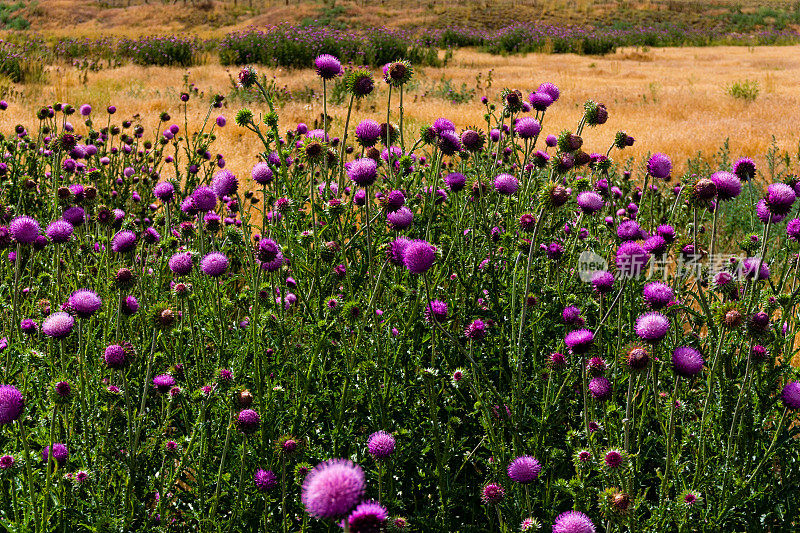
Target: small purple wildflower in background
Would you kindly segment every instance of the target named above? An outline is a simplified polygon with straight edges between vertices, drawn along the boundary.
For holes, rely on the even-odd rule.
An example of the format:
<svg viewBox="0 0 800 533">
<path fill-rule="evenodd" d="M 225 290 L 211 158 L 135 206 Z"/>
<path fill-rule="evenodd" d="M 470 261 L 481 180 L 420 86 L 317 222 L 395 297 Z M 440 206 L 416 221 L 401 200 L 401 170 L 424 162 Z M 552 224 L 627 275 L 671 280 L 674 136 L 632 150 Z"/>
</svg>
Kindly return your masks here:
<svg viewBox="0 0 800 533">
<path fill-rule="evenodd" d="M 552 533 L 596 533 L 595 526 L 589 517 L 581 512 L 572 510 L 563 513 L 558 516 L 555 521 L 552 528 Z"/>
<path fill-rule="evenodd" d="M 218 117 L 217 115 L 216 122 L 217 126 L 222 127 L 224 127 L 226 124 L 226 119 L 223 115 L 219 115 Z"/>
<path fill-rule="evenodd" d="M 542 467 L 538 460 L 531 456 L 525 455 L 514 458 L 508 466 L 507 471 L 509 478 L 518 483 L 523 484 L 527 484 L 535 481 L 538 477 Z"/>
<path fill-rule="evenodd" d="M 24 401 L 22 395 L 18 389 L 12 385 L 0 385 L 0 426 L 14 422 L 21 416 L 24 405 Z"/>
<path fill-rule="evenodd" d="M 254 475 L 254 483 L 258 491 L 263 493 L 267 492 L 276 487 L 278 483 L 277 476 L 270 470 L 258 469 Z"/>
<path fill-rule="evenodd" d="M 481 494 L 481 499 L 484 504 L 489 505 L 497 505 L 504 499 L 505 491 L 501 485 L 497 483 L 489 483 L 483 487 Z"/>
<path fill-rule="evenodd" d="M 6 455 L 0 456 L 0 469 L 4 470 L 8 470 L 14 465 L 15 461 L 12 455 L 4 454 Z"/>
<path fill-rule="evenodd" d="M 361 467 L 346 459 L 334 459 L 318 464 L 306 477 L 302 486 L 301 500 L 306 510 L 310 516 L 320 519 L 330 519 L 343 517 L 355 507 L 362 498 L 365 488 L 365 477 Z"/>
<path fill-rule="evenodd" d="M 372 434 L 368 441 L 368 451 L 373 458 L 377 460 L 381 460 L 388 459 L 394 452 L 396 444 L 395 438 L 391 434 L 381 430 Z"/>
<path fill-rule="evenodd" d="M 226 255 L 220 252 L 211 252 L 204 256 L 201 262 L 201 270 L 207 275 L 213 277 L 218 277 L 225 273 L 229 265 L 229 261 Z"/>
<path fill-rule="evenodd" d="M 679 375 L 685 378 L 690 378 L 700 373 L 702 370 L 704 363 L 703 359 L 699 351 L 689 346 L 681 346 L 674 350 L 672 356 L 673 370 Z"/>
<path fill-rule="evenodd" d="M 42 331 L 46 336 L 57 339 L 61 339 L 66 337 L 71 333 L 75 323 L 75 318 L 63 311 L 59 311 L 48 316 L 43 322 L 42 327 Z"/>
</svg>

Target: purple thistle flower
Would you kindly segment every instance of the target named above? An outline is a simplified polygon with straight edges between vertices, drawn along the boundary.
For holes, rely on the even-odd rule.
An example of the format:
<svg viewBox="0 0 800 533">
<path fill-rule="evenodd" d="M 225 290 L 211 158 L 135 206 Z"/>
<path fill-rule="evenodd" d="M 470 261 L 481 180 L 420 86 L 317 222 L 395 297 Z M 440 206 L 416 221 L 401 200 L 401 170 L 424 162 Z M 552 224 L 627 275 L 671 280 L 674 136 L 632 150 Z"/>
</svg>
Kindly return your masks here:
<svg viewBox="0 0 800 533">
<path fill-rule="evenodd" d="M 786 232 L 788 237 L 793 240 L 796 241 L 800 240 L 800 219 L 794 218 L 787 223 Z"/>
<path fill-rule="evenodd" d="M 538 460 L 531 456 L 525 455 L 514 458 L 508 466 L 507 471 L 509 478 L 518 483 L 523 484 L 527 484 L 536 480 L 540 473 L 542 467 Z"/>
<path fill-rule="evenodd" d="M 177 275 L 180 276 L 186 275 L 190 273 L 193 265 L 191 253 L 187 252 L 176 252 L 170 259 L 168 263 L 170 270 Z"/>
<path fill-rule="evenodd" d="M 244 409 L 237 415 L 237 424 L 240 431 L 247 435 L 254 433 L 258 428 L 260 424 L 260 417 L 256 411 L 251 409 Z"/>
<path fill-rule="evenodd" d="M 643 340 L 653 343 L 657 343 L 665 337 L 670 327 L 670 322 L 663 314 L 656 312 L 651 312 L 640 315 L 637 319 L 635 325 L 636 334 Z"/>
<path fill-rule="evenodd" d="M 751 181 L 755 176 L 756 170 L 756 166 L 752 159 L 744 157 L 737 160 L 733 166 L 733 172 L 741 181 L 746 182 Z"/>
<path fill-rule="evenodd" d="M 403 253 L 403 263 L 410 272 L 417 274 L 423 274 L 431 267 L 435 259 L 435 251 L 434 247 L 424 240 L 416 240 L 407 245 Z"/>
<path fill-rule="evenodd" d="M 503 499 L 505 495 L 505 490 L 500 484 L 494 483 L 489 483 L 482 488 L 481 499 L 485 505 L 495 505 L 500 503 Z"/>
<path fill-rule="evenodd" d="M 24 334 L 32 335 L 35 334 L 38 328 L 36 321 L 30 318 L 23 318 L 20 323 L 20 328 Z"/>
<path fill-rule="evenodd" d="M 71 315 L 62 311 L 61 311 L 50 314 L 43 322 L 42 327 L 42 331 L 46 336 L 57 339 L 65 338 L 71 333 L 74 326 L 75 320 Z"/>
<path fill-rule="evenodd" d="M 509 174 L 499 174 L 494 181 L 494 188 L 501 194 L 508 196 L 514 195 L 517 191 L 519 187 L 518 180 L 513 176 Z"/>
<path fill-rule="evenodd" d="M 52 450 L 53 458 L 58 464 L 60 466 L 64 464 L 68 460 L 69 454 L 67 447 L 61 443 L 55 443 L 50 446 L 43 448 L 42 453 L 42 459 L 44 462 L 48 462 L 49 451 Z"/>
<path fill-rule="evenodd" d="M 660 309 L 670 304 L 674 298 L 674 293 L 671 287 L 661 282 L 652 282 L 645 285 L 643 292 L 643 298 L 649 307 L 655 309 Z"/>
<path fill-rule="evenodd" d="M 596 528 L 588 516 L 581 512 L 572 510 L 563 513 L 558 516 L 555 521 L 552 528 L 552 533 L 596 533 Z"/>
<path fill-rule="evenodd" d="M 704 362 L 700 352 L 691 347 L 686 346 L 682 346 L 674 349 L 672 356 L 673 370 L 679 375 L 685 378 L 690 378 L 700 373 L 702 370 Z"/>
<path fill-rule="evenodd" d="M 225 196 L 233 196 L 238 189 L 238 180 L 234 174 L 228 170 L 223 169 L 216 173 L 212 181 L 212 189 L 219 199 Z"/>
<path fill-rule="evenodd" d="M 83 208 L 78 206 L 73 206 L 64 210 L 62 217 L 63 220 L 71 224 L 72 226 L 77 227 L 83 225 L 85 221 L 85 212 Z"/>
<path fill-rule="evenodd" d="M 596 271 L 591 278 L 591 283 L 595 291 L 601 294 L 607 294 L 613 289 L 614 277 L 612 273 L 607 271 Z"/>
<path fill-rule="evenodd" d="M 381 504 L 373 501 L 360 503 L 350 514 L 347 518 L 347 524 L 351 533 L 374 533 L 384 531 L 384 526 L 388 518 L 388 512 Z"/>
<path fill-rule="evenodd" d="M 75 313 L 80 318 L 87 318 L 100 309 L 102 302 L 98 295 L 93 291 L 86 289 L 79 289 L 71 294 L 68 300 L 68 305 Z"/>
<path fill-rule="evenodd" d="M 537 92 L 544 93 L 548 95 L 552 100 L 552 102 L 556 102 L 559 98 L 560 94 L 559 88 L 554 84 L 549 82 L 544 82 L 538 87 Z"/>
<path fill-rule="evenodd" d="M 736 198 L 741 192 L 742 187 L 740 178 L 739 178 L 733 173 L 723 171 L 719 171 L 710 176 L 711 181 L 715 184 L 717 191 L 717 195 L 720 201 L 726 201 Z"/>
<path fill-rule="evenodd" d="M 127 362 L 127 354 L 122 345 L 111 344 L 105 349 L 103 358 L 107 367 L 113 369 L 119 369 L 124 367 Z"/>
<path fill-rule="evenodd" d="M 71 239 L 74 229 L 73 225 L 64 220 L 56 220 L 47 226 L 46 234 L 52 243 L 66 243 Z"/>
<path fill-rule="evenodd" d="M 377 164 L 372 158 L 361 158 L 346 164 L 346 170 L 349 178 L 354 182 L 360 186 L 365 187 L 373 184 L 377 178 Z"/>
<path fill-rule="evenodd" d="M 774 223 L 778 223 L 782 221 L 785 217 L 785 215 L 775 214 L 777 213 L 772 212 L 767 204 L 766 199 L 762 199 L 757 202 L 756 208 L 756 212 L 757 216 L 761 222 L 766 224 L 768 222 Z"/>
<path fill-rule="evenodd" d="M 448 307 L 445 302 L 438 300 L 433 300 L 426 307 L 424 312 L 425 320 L 429 323 L 433 323 L 433 320 L 441 323 L 447 319 L 448 315 Z"/>
<path fill-rule="evenodd" d="M 463 174 L 459 173 L 451 173 L 444 177 L 444 180 L 450 190 L 454 192 L 462 191 L 466 184 L 466 178 Z"/>
<path fill-rule="evenodd" d="M 17 420 L 21 415 L 24 405 L 24 401 L 22 395 L 18 389 L 12 385 L 0 385 L 0 425 L 8 424 Z"/>
<path fill-rule="evenodd" d="M 580 329 L 569 332 L 566 336 L 564 342 L 574 353 L 579 355 L 587 352 L 591 349 L 594 339 L 594 335 L 589 329 Z"/>
<path fill-rule="evenodd" d="M 137 239 L 136 235 L 133 231 L 127 230 L 122 230 L 115 234 L 112 240 L 112 251 L 116 253 L 125 253 L 131 250 L 135 247 Z"/>
<path fill-rule="evenodd" d="M 173 376 L 169 374 L 162 374 L 153 378 L 153 386 L 157 389 L 159 393 L 165 394 L 169 392 L 171 388 L 175 385 L 175 381 Z"/>
<path fill-rule="evenodd" d="M 669 157 L 662 153 L 655 153 L 650 158 L 647 164 L 647 170 L 650 175 L 656 179 L 666 180 L 670 176 L 672 168 L 672 164 Z"/>
<path fill-rule="evenodd" d="M 530 117 L 524 117 L 517 120 L 514 130 L 521 139 L 531 139 L 537 136 L 541 131 L 541 125 L 537 119 Z"/>
<path fill-rule="evenodd" d="M 325 80 L 330 80 L 341 74 L 343 71 L 341 63 L 337 58 L 329 54 L 321 54 L 315 60 L 315 67 L 319 76 Z"/>
<path fill-rule="evenodd" d="M 155 197 L 156 197 L 164 203 L 168 203 L 174 201 L 174 186 L 171 182 L 165 181 L 157 184 L 153 189 L 153 193 Z"/>
<path fill-rule="evenodd" d="M 783 183 L 775 183 L 768 186 L 767 195 L 765 199 L 767 206 L 772 214 L 786 217 L 789 212 L 796 198 L 795 192 L 790 186 Z"/>
<path fill-rule="evenodd" d="M 545 111 L 548 107 L 554 103 L 553 97 L 549 94 L 542 91 L 538 91 L 530 94 L 529 93 L 528 100 L 535 111 Z"/>
<path fill-rule="evenodd" d="M 472 340 L 482 340 L 486 335 L 486 326 L 484 322 L 480 319 L 476 319 L 469 324 L 465 329 L 464 335 L 468 338 Z"/>
<path fill-rule="evenodd" d="M 365 119 L 356 126 L 355 135 L 358 143 L 362 146 L 366 148 L 372 147 L 377 143 L 381 136 L 381 125 L 377 121 L 370 119 Z"/>
<path fill-rule="evenodd" d="M 277 477 L 271 470 L 258 469 L 254 475 L 254 483 L 258 491 L 263 493 L 267 492 L 277 486 L 278 482 Z"/>
<path fill-rule="evenodd" d="M 608 399 L 611 395 L 611 385 L 608 379 L 603 376 L 596 376 L 590 380 L 588 387 L 593 398 L 597 400 L 604 401 Z"/>
<path fill-rule="evenodd" d="M 394 453 L 396 443 L 395 439 L 391 434 L 381 430 L 372 434 L 368 441 L 368 452 L 374 459 L 379 460 L 387 459 Z"/>
<path fill-rule="evenodd" d="M 639 276 L 650 261 L 650 254 L 640 245 L 633 241 L 626 241 L 618 247 L 615 257 L 615 263 L 620 272 L 623 277 L 635 277 Z"/>
<path fill-rule="evenodd" d="M 310 516 L 321 519 L 342 517 L 355 507 L 362 497 L 365 489 L 365 477 L 361 468 L 347 459 L 334 459 L 318 464 L 306 477 L 302 486 L 301 500 L 306 510 Z"/>
<path fill-rule="evenodd" d="M 784 387 L 781 394 L 781 398 L 786 408 L 794 410 L 800 409 L 800 382 L 796 381 L 789 381 Z"/>
<path fill-rule="evenodd" d="M 577 198 L 577 205 L 580 207 L 584 214 L 590 215 L 600 210 L 604 206 L 604 202 L 602 198 L 598 193 L 591 191 L 584 191 L 579 194 Z"/>
<path fill-rule="evenodd" d="M 259 184 L 264 185 L 269 184 L 273 179 L 273 173 L 268 163 L 264 162 L 260 162 L 253 166 L 251 172 L 251 176 L 254 181 Z"/>
<path fill-rule="evenodd" d="M 765 261 L 761 261 L 759 257 L 750 257 L 743 260 L 741 265 L 743 273 L 747 279 L 751 280 L 754 278 L 761 280 L 769 279 L 770 275 L 770 271 L 769 267 Z M 756 269 L 758 269 L 758 274 L 756 277 Z M 758 267 L 760 262 L 760 268 Z"/>
<path fill-rule="evenodd" d="M 455 132 L 455 126 L 453 122 L 445 118 L 437 118 L 434 122 L 432 127 L 438 136 L 445 132 Z"/>
<path fill-rule="evenodd" d="M 195 207 L 198 211 L 205 212 L 212 210 L 217 206 L 217 196 L 212 188 L 205 186 L 200 186 L 191 195 Z"/>
<path fill-rule="evenodd" d="M 201 270 L 207 275 L 214 277 L 218 277 L 225 273 L 228 267 L 229 263 L 227 256 L 220 252 L 211 252 L 204 256 L 201 262 Z"/>
<path fill-rule="evenodd" d="M 617 228 L 617 235 L 621 240 L 626 241 L 637 240 L 642 237 L 642 230 L 638 223 L 634 220 L 627 220 L 620 223 Z"/>
<path fill-rule="evenodd" d="M 20 216 L 12 220 L 9 225 L 9 229 L 14 239 L 21 244 L 30 244 L 34 242 L 39 235 L 40 227 L 36 220 L 28 216 Z"/>
</svg>

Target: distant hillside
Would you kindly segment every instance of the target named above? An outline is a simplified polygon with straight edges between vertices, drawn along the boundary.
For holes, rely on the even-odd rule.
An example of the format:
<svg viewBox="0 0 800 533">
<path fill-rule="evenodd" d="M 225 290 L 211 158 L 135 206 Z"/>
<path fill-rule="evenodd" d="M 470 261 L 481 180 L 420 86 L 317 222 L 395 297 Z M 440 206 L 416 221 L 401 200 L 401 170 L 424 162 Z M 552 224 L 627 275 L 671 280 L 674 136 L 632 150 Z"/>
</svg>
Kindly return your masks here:
<svg viewBox="0 0 800 533">
<path fill-rule="evenodd" d="M 585 25 L 597 27 L 623 27 L 671 24 L 700 29 L 723 28 L 729 31 L 751 32 L 800 28 L 800 2 L 790 3 L 771 0 L 754 0 L 747 2 L 728 0 L 520 0 L 469 0 L 458 2 L 439 0 L 393 0 L 389 1 L 333 0 L 326 2 L 303 0 L 118 0 L 35 0 L 30 2 L 0 2 L 0 22 L 8 29 L 27 29 L 52 34 L 77 36 L 103 34 L 123 35 L 188 31 L 208 36 L 253 25 L 261 26 L 284 22 L 307 25 L 359 28 L 383 26 L 406 29 L 456 26 L 480 29 L 493 29 L 516 22 L 537 22 L 562 25 Z"/>
</svg>

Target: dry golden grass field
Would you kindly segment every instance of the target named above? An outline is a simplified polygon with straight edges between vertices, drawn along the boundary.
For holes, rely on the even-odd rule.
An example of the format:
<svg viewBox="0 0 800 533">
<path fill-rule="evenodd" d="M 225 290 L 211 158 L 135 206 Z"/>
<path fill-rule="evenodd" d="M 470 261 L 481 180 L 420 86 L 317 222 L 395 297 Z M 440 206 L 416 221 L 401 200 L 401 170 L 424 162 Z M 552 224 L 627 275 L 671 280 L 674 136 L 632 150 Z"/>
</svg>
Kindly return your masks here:
<svg viewBox="0 0 800 533">
<path fill-rule="evenodd" d="M 503 87 L 518 88 L 526 94 L 544 81 L 552 81 L 562 89 L 562 98 L 552 107 L 544 121 L 544 133 L 556 133 L 565 128 L 574 129 L 582 113 L 581 104 L 590 98 L 607 105 L 610 116 L 607 124 L 584 133 L 590 151 L 607 150 L 617 130 L 625 129 L 637 142 L 626 154 L 641 158 L 649 152 L 666 152 L 681 169 L 686 159 L 700 152 L 711 156 L 729 136 L 732 156 L 752 156 L 763 168 L 764 156 L 774 134 L 780 148 L 797 154 L 800 118 L 800 47 L 710 47 L 625 50 L 603 57 L 535 54 L 506 57 L 493 56 L 469 50 L 457 50 L 446 68 L 420 68 L 416 72 L 412 89 L 405 97 L 405 126 L 416 134 L 420 126 L 444 115 L 460 127 L 483 126 L 483 108 L 478 100 L 485 94 L 495 101 Z M 19 85 L 8 110 L 0 115 L 0 128 L 7 132 L 17 123 L 32 125 L 36 108 L 57 101 L 75 104 L 90 103 L 101 116 L 108 103 L 118 107 L 117 119 L 139 114 L 145 128 L 155 128 L 159 111 L 166 111 L 178 119 L 179 93 L 187 75 L 207 96 L 190 100 L 190 121 L 197 123 L 204 118 L 211 93 L 231 93 L 230 72 L 214 61 L 190 69 L 128 66 L 89 73 L 85 80 L 79 71 L 67 65 L 49 67 L 44 83 Z M 321 84 L 313 70 L 289 71 L 265 70 L 295 95 L 314 89 L 314 97 L 287 102 L 280 112 L 282 130 L 292 128 L 298 122 L 312 123 L 322 115 Z M 239 175 L 247 175 L 259 149 L 255 137 L 232 122 L 236 111 L 245 104 L 230 98 L 221 112 L 228 117 L 228 125 L 220 131 L 216 149 L 225 155 L 229 168 Z M 351 127 L 363 117 L 385 121 L 386 88 L 379 82 L 374 97 L 367 98 L 355 112 Z M 732 83 L 745 80 L 758 81 L 760 92 L 752 103 L 730 96 L 725 89 Z M 451 80 L 451 87 L 476 91 L 471 103 L 454 104 L 440 96 L 443 80 Z M 334 117 L 332 131 L 339 136 L 346 112 L 346 105 L 329 105 L 329 114 Z M 266 107 L 255 102 L 251 106 L 256 113 Z M 398 119 L 395 92 L 393 120 Z M 491 70 L 492 85 L 485 87 Z"/>
</svg>

